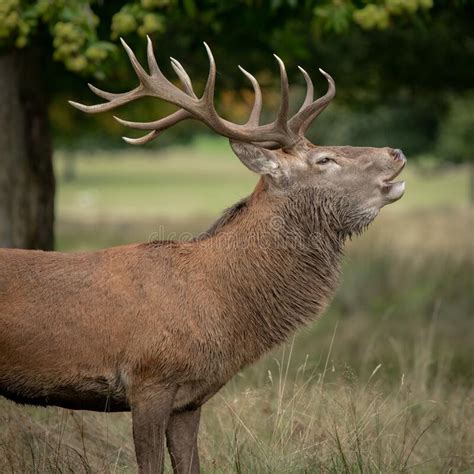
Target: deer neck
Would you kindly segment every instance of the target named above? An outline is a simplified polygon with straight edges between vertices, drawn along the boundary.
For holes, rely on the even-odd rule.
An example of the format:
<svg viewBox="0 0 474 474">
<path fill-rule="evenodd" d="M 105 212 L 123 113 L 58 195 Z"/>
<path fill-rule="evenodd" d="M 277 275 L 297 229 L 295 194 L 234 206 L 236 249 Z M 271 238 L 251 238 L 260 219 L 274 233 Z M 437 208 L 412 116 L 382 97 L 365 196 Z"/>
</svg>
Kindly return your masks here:
<svg viewBox="0 0 474 474">
<path fill-rule="evenodd" d="M 272 346 L 281 342 L 298 327 L 317 317 L 327 305 L 337 286 L 343 242 L 343 238 L 333 230 L 332 217 L 321 208 L 306 193 L 297 193 L 284 197 L 271 196 L 264 190 L 257 188 L 253 195 L 235 206 L 235 214 L 232 218 L 228 216 L 214 226 L 215 234 L 212 238 L 213 263 L 214 274 L 213 283 L 224 304 L 226 317 L 234 319 L 234 328 L 240 336 L 247 335 L 245 345 L 247 351 L 254 354 L 255 358 Z"/>
</svg>

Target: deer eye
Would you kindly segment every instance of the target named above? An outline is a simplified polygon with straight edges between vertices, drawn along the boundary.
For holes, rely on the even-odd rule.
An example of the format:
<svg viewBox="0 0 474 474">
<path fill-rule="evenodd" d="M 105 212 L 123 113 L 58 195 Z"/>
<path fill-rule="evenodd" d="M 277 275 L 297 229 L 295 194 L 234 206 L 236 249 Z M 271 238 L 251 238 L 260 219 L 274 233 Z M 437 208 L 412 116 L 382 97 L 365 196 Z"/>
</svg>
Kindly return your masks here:
<svg viewBox="0 0 474 474">
<path fill-rule="evenodd" d="M 334 160 L 330 159 L 332 158 L 325 157 L 321 157 L 323 158 L 318 159 L 316 163 L 319 164 L 326 164 Z"/>
</svg>

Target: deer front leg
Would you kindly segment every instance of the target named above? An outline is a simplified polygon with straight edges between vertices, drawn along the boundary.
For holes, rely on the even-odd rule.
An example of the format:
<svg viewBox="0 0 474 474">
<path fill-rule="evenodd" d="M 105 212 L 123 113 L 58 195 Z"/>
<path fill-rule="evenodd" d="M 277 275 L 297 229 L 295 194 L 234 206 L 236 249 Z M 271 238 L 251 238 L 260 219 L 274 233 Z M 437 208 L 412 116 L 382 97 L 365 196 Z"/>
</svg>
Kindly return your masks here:
<svg viewBox="0 0 474 474">
<path fill-rule="evenodd" d="M 164 445 L 166 428 L 168 423 L 176 390 L 175 388 L 164 387 L 149 384 L 140 386 L 134 388 L 130 403 L 132 415 L 133 434 L 136 456 L 140 474 L 162 474 L 164 467 Z"/>
<path fill-rule="evenodd" d="M 197 440 L 201 409 L 197 409 L 174 413 L 171 414 L 166 432 L 166 436 L 168 448 L 170 454 L 173 470 L 175 474 L 200 474 Z"/>
</svg>

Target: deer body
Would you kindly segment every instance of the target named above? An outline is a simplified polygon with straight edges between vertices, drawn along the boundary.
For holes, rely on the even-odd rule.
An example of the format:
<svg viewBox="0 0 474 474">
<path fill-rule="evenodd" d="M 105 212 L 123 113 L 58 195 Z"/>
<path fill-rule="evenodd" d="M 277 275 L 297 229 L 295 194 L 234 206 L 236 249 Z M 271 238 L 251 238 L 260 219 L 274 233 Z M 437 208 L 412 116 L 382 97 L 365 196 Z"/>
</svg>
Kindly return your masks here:
<svg viewBox="0 0 474 474">
<path fill-rule="evenodd" d="M 329 83 L 328 93 L 313 101 L 313 84 L 303 69 L 308 91 L 302 107 L 291 119 L 288 114 L 288 83 L 285 67 L 279 58 L 282 100 L 277 117 L 271 124 L 259 125 L 262 95 L 257 80 L 242 69 L 255 90 L 255 101 L 247 124 L 235 125 L 219 116 L 213 104 L 216 67 L 209 47 L 210 72 L 203 96 L 198 98 L 182 65 L 172 58 L 172 65 L 183 86 L 184 91 L 167 80 L 160 71 L 148 39 L 149 74 L 144 70 L 128 46 L 123 43 L 141 83 L 135 90 L 120 95 L 90 88 L 107 102 L 93 106 L 71 103 L 85 112 L 102 112 L 144 96 L 158 97 L 181 107 L 178 111 L 158 121 L 146 123 L 119 121 L 124 125 L 150 131 L 142 138 L 125 140 L 133 144 L 147 143 L 174 124 L 189 118 L 199 119 L 219 134 L 229 138 L 232 149 L 244 165 L 261 177 L 252 195 L 232 207 L 204 234 L 189 242 L 160 242 L 125 246 L 87 253 L 69 254 L 0 249 L 0 394 L 18 402 L 102 411 L 131 411 L 135 447 L 140 473 L 162 472 L 165 438 L 175 473 L 199 473 L 197 438 L 201 406 L 238 371 L 287 338 L 295 329 L 317 317 L 324 310 L 336 288 L 344 239 L 365 229 L 382 207 L 403 197 L 404 182 L 392 182 L 407 162 L 401 150 L 387 148 L 315 146 L 304 138 L 304 132 L 335 95 L 335 81 L 322 70 Z"/>
<path fill-rule="evenodd" d="M 52 404 L 75 409 L 122 411 L 130 409 L 129 392 L 137 378 L 153 379 L 157 383 L 177 386 L 173 410 L 193 404 L 198 406 L 231 378 L 237 371 L 286 338 L 299 326 L 319 314 L 334 291 L 337 279 L 342 237 L 320 228 L 311 215 L 305 221 L 305 228 L 296 228 L 282 213 L 287 211 L 282 202 L 277 210 L 264 193 L 257 191 L 241 209 L 230 211 L 218 231 L 190 242 L 138 244 L 93 252 L 72 254 L 16 250 L 0 250 L 0 305 L 2 309 L 0 345 L 0 393 L 21 402 L 45 405 Z"/>
</svg>

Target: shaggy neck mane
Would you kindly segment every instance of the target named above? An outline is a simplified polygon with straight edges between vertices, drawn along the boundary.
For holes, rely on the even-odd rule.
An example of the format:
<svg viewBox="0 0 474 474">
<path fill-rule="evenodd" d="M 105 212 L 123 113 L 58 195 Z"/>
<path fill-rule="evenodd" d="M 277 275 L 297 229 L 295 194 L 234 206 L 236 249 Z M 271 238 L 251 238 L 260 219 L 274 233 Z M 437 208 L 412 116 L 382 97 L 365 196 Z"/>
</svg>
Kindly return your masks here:
<svg viewBox="0 0 474 474">
<path fill-rule="evenodd" d="M 204 235 L 197 238 L 209 251 L 209 281 L 223 308 L 222 318 L 234 319 L 234 324 L 224 326 L 233 328 L 233 334 L 226 334 L 227 340 L 232 341 L 234 354 L 236 345 L 240 344 L 242 366 L 256 359 L 265 351 L 286 339 L 295 329 L 317 317 L 327 305 L 337 286 L 344 238 L 336 229 L 338 223 L 333 213 L 328 210 L 323 195 L 320 199 L 313 193 L 299 191 L 284 197 L 273 197 L 257 189 L 252 195 L 239 202 L 225 212 Z"/>
<path fill-rule="evenodd" d="M 232 222 L 239 216 L 243 213 L 247 211 L 250 197 L 246 197 L 239 201 L 235 204 L 229 208 L 225 210 L 221 216 L 217 219 L 207 231 L 197 237 L 197 240 L 201 240 L 212 237 L 222 231 L 226 226 Z"/>
</svg>

